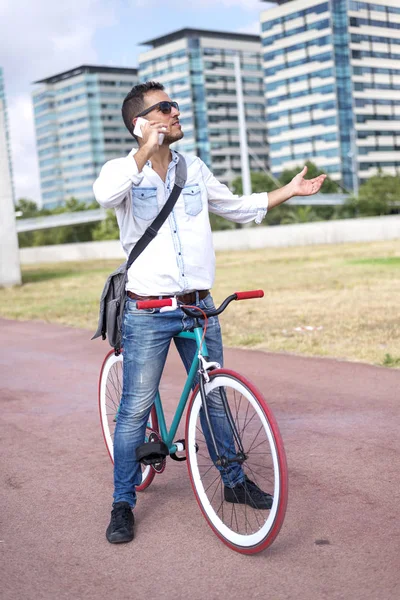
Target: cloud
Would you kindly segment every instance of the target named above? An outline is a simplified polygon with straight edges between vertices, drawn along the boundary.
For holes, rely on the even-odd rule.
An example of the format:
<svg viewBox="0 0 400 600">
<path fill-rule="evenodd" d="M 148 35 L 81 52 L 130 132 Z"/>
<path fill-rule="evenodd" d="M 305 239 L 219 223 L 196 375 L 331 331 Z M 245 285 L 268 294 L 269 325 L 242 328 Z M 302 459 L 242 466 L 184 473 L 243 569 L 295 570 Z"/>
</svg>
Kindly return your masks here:
<svg viewBox="0 0 400 600">
<path fill-rule="evenodd" d="M 0 15 L 1 22 L 0 53 L 2 66 L 8 70 L 8 84 L 13 88 L 24 79 L 34 80 L 64 69 L 68 69 L 71 65 L 95 60 L 97 57 L 93 42 L 94 35 L 97 29 L 113 24 L 115 17 L 112 5 L 105 0 L 63 0 L 62 4 L 49 0 L 18 0 L 12 2 L 1 0 Z"/>
<path fill-rule="evenodd" d="M 32 82 L 85 63 L 96 63 L 98 57 L 94 43 L 94 37 L 97 30 L 115 24 L 114 4 L 103 0 L 63 0 L 62 4 L 49 0 L 16 0 L 12 2 L 0 0 L 0 64 L 3 68 L 10 124 L 10 131 L 13 161 L 14 181 L 17 198 L 27 196 L 38 202 L 40 196 L 32 108 L 31 104 Z"/>
</svg>

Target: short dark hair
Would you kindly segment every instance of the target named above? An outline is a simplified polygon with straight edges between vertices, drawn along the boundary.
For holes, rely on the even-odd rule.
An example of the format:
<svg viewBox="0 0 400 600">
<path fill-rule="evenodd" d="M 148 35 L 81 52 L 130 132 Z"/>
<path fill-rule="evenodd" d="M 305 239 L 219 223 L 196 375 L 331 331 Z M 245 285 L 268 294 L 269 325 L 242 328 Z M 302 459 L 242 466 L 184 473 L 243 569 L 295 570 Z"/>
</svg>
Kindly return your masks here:
<svg viewBox="0 0 400 600">
<path fill-rule="evenodd" d="M 122 106 L 122 117 L 127 128 L 133 136 L 133 128 L 132 121 L 138 114 L 144 110 L 144 97 L 148 92 L 160 90 L 163 91 L 164 87 L 161 83 L 153 81 L 148 81 L 134 86 L 124 99 Z"/>
</svg>

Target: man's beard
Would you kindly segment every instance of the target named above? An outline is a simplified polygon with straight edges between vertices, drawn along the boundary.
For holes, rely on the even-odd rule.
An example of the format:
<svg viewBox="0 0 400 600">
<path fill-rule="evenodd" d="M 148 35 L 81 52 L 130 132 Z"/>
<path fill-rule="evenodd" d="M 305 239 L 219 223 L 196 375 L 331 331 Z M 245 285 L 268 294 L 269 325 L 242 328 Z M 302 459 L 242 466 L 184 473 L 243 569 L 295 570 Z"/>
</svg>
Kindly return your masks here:
<svg viewBox="0 0 400 600">
<path fill-rule="evenodd" d="M 184 137 L 184 132 L 181 130 L 177 130 L 177 131 L 171 134 L 165 134 L 164 141 L 163 143 L 168 145 L 180 140 Z"/>
</svg>

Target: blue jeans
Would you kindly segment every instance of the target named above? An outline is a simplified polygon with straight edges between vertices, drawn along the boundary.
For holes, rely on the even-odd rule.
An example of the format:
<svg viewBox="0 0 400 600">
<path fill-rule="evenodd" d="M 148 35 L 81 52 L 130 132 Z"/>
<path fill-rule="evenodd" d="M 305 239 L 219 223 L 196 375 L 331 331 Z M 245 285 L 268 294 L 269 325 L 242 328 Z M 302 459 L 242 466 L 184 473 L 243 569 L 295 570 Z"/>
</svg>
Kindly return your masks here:
<svg viewBox="0 0 400 600">
<path fill-rule="evenodd" d="M 126 501 L 134 508 L 136 501 L 135 487 L 141 483 L 141 465 L 136 459 L 136 448 L 144 442 L 147 422 L 158 388 L 171 340 L 178 333 L 189 330 L 193 327 L 193 319 L 185 315 L 179 307 L 174 311 L 160 313 L 159 309 L 140 310 L 136 309 L 136 301 L 126 298 L 123 326 L 123 390 L 114 437 L 114 502 Z M 209 394 L 208 404 L 211 421 L 218 448 L 223 450 L 225 455 L 232 456 L 236 453 L 232 435 L 227 422 L 219 394 Z M 220 325 L 217 317 L 211 317 L 208 321 L 206 340 L 210 360 L 223 364 L 223 351 Z M 195 340 L 179 339 L 174 340 L 186 370 L 188 371 L 197 352 L 197 346 Z M 238 464 L 233 464 L 225 471 L 220 470 L 224 484 L 232 487 L 245 478 L 242 469 Z M 203 431 L 211 458 L 215 461 L 216 456 L 204 415 L 200 415 Z M 215 307 L 209 294 L 206 298 L 196 303 L 199 307 L 209 309 Z"/>
</svg>

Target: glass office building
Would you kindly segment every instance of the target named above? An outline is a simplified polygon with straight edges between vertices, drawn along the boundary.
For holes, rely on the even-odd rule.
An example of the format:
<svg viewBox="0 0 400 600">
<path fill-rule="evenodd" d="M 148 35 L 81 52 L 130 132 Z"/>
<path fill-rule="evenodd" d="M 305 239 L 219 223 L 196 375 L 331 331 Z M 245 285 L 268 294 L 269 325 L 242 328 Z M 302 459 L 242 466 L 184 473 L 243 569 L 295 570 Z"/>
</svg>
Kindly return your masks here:
<svg viewBox="0 0 400 600">
<path fill-rule="evenodd" d="M 251 170 L 258 171 L 268 168 L 268 147 L 267 143 L 260 36 L 243 34 L 191 29 L 184 29 L 142 43 L 152 48 L 139 55 L 139 81 L 154 80 L 161 82 L 172 99 L 179 102 L 181 115 L 180 119 L 185 135 L 174 147 L 183 152 L 196 153 L 222 182 L 228 183 L 241 173 L 238 115 L 236 85 L 233 56 L 238 55 L 240 59 L 250 163 Z"/>
<path fill-rule="evenodd" d="M 261 13 L 261 22 L 268 135 L 270 146 L 271 171 L 277 176 L 285 169 L 301 165 L 307 160 L 313 161 L 349 191 L 379 171 L 394 174 L 400 167 L 400 6 L 398 0 L 376 0 L 372 2 L 344 0 L 277 0 L 277 6 Z"/>
<path fill-rule="evenodd" d="M 64 204 L 67 199 L 74 197 L 81 201 L 90 202 L 94 199 L 92 185 L 104 163 L 108 160 L 128 154 L 133 145 L 133 139 L 125 128 L 121 115 L 121 108 L 123 99 L 137 81 L 137 69 L 93 66 L 85 65 L 36 82 L 40 87 L 34 91 L 33 96 L 35 126 L 40 173 L 42 203 L 44 207 L 51 208 Z"/>
<path fill-rule="evenodd" d="M 3 73 L 1 66 L 0 68 L 0 144 L 0 181 L 4 183 L 9 188 L 14 202 L 15 202 L 14 186 L 13 181 L 13 174 L 10 139 L 8 114 Z M 8 193 L 8 189 L 6 190 L 2 190 L 3 193 Z"/>
</svg>

